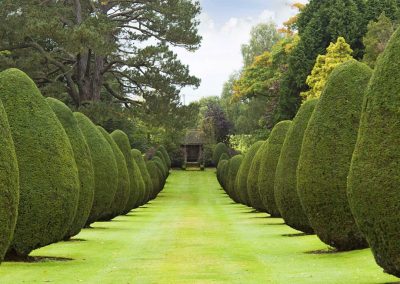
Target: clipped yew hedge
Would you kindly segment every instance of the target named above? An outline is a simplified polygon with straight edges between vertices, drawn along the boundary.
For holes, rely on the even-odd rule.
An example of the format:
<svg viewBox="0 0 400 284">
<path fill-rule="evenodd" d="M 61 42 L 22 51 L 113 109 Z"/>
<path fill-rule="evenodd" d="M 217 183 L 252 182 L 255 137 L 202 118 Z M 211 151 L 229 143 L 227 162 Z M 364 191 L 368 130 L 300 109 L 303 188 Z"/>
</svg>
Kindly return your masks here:
<svg viewBox="0 0 400 284">
<path fill-rule="evenodd" d="M 86 224 L 88 226 L 102 218 L 104 214 L 109 212 L 118 188 L 118 182 L 115 180 L 118 175 L 118 169 L 113 150 L 98 128 L 94 125 L 90 119 L 83 114 L 75 111 L 74 115 L 89 147 L 92 159 L 95 182 L 94 199 L 90 214 Z"/>
<path fill-rule="evenodd" d="M 275 196 L 275 200 L 280 213 L 286 224 L 297 230 L 304 232 L 311 235 L 314 231 L 302 206 L 297 189 L 297 167 L 303 140 L 305 130 L 316 105 L 318 103 L 318 99 L 312 99 L 303 103 L 292 123 L 287 133 L 281 152 L 276 171 L 274 192 Z"/>
<path fill-rule="evenodd" d="M 363 63 L 352 60 L 337 67 L 330 76 L 324 90 L 305 131 L 302 148 L 298 165 L 298 190 L 303 206 L 313 228 L 320 239 L 327 244 L 340 250 L 349 250 L 367 247 L 367 243 L 357 226 L 349 206 L 347 195 L 347 178 L 354 149 L 356 143 L 364 94 L 372 73 L 371 69 Z M 364 179 L 371 179 L 367 174 Z"/>
<path fill-rule="evenodd" d="M 79 183 L 78 170 L 74 158 L 74 154 L 67 135 L 58 119 L 32 80 L 22 71 L 15 69 L 9 69 L 0 73 L 0 98 L 6 111 L 18 162 L 19 176 L 19 187 L 20 199 L 18 209 L 18 217 L 12 241 L 8 250 L 8 256 L 26 256 L 33 250 L 62 240 L 72 224 L 77 209 L 79 192 Z M 10 217 L 15 213 L 16 199 L 15 190 L 17 174 L 13 174 L 4 181 L 9 181 L 10 188 L 6 190 L 11 198 L 10 207 Z M 13 152 L 3 157 L 9 161 L 8 170 L 15 170 L 15 165 L 10 164 L 13 159 Z M 4 224 L 11 229 L 15 220 L 12 218 Z M 10 235 L 6 235 L 5 243 Z M 7 143 L 1 145 L 7 148 Z M 3 139 L 8 138 L 2 135 Z"/>
<path fill-rule="evenodd" d="M 111 136 L 105 129 L 98 125 L 98 128 L 111 147 L 113 151 L 114 156 L 117 166 L 117 174 L 115 177 L 109 176 L 109 178 L 114 180 L 117 184 L 117 189 L 113 201 L 110 206 L 109 210 L 105 211 L 100 219 L 100 220 L 107 221 L 112 219 L 124 213 L 125 208 L 129 198 L 130 190 L 130 184 L 129 175 L 124 155 L 116 143 Z"/>
<path fill-rule="evenodd" d="M 146 166 L 152 181 L 153 187 L 153 191 L 150 198 L 151 200 L 156 198 L 156 197 L 161 190 L 162 188 L 162 178 L 161 173 L 155 162 L 151 160 L 147 161 L 146 162 Z"/>
<path fill-rule="evenodd" d="M 266 140 L 259 149 L 255 155 L 253 160 L 249 171 L 249 175 L 247 181 L 247 188 L 249 200 L 250 205 L 257 210 L 262 212 L 266 210 L 263 204 L 258 186 L 258 178 L 260 171 L 262 157 L 268 146 L 268 142 Z"/>
<path fill-rule="evenodd" d="M 218 162 L 219 162 L 221 155 L 225 153 L 229 155 L 229 149 L 225 143 L 218 143 L 215 148 L 213 152 L 212 159 L 213 164 L 216 166 L 218 166 Z"/>
<path fill-rule="evenodd" d="M 400 214 L 399 210 L 400 198 L 400 180 L 399 175 L 400 153 L 399 149 L 400 133 L 399 123 L 400 119 L 400 86 L 399 82 L 400 72 L 399 66 L 400 58 L 400 30 L 398 29 L 394 34 L 384 52 L 378 61 L 367 91 L 362 113 L 358 138 L 353 156 L 348 179 L 348 196 L 351 209 L 359 228 L 367 239 L 371 247 L 377 263 L 387 272 L 400 278 L 400 240 L 399 236 L 400 228 Z"/>
<path fill-rule="evenodd" d="M 291 124 L 291 121 L 283 121 L 275 125 L 267 141 L 268 144 L 265 149 L 261 158 L 261 162 L 260 169 L 258 177 L 258 185 L 261 197 L 265 211 L 273 217 L 280 217 L 280 213 L 277 207 L 275 200 L 274 187 L 275 189 L 275 179 L 276 169 L 281 152 L 282 146 L 284 142 L 287 132 Z"/>
<path fill-rule="evenodd" d="M 163 145 L 160 145 L 158 148 L 159 151 L 163 154 L 164 158 L 167 163 L 167 166 L 169 170 L 171 167 L 171 163 L 172 165 L 171 159 L 166 149 Z"/>
<path fill-rule="evenodd" d="M 143 157 L 141 152 L 140 151 L 136 149 L 131 149 L 131 154 L 132 156 L 139 168 L 145 185 L 145 192 L 144 197 L 143 204 L 147 203 L 150 200 L 151 194 L 153 191 L 153 186 L 151 178 L 147 169 L 146 164 Z"/>
<path fill-rule="evenodd" d="M 237 196 L 236 197 L 235 185 L 235 181 L 240 167 L 243 160 L 243 155 L 236 155 L 230 159 L 228 172 L 227 177 L 227 182 L 226 187 L 225 189 L 227 193 L 231 198 L 233 200 L 236 202 L 239 202 L 239 200 Z"/>
<path fill-rule="evenodd" d="M 235 191 L 236 195 L 241 203 L 245 205 L 250 205 L 249 202 L 247 186 L 247 182 L 251 165 L 254 157 L 256 154 L 258 150 L 262 145 L 264 141 L 259 141 L 252 145 L 244 157 L 236 177 Z"/>
<path fill-rule="evenodd" d="M 0 104 L 0 131 L 2 134 L 0 137 L 0 154 L 1 160 L 0 183 L 0 262 L 2 261 L 12 239 L 17 219 L 19 199 L 19 173 L 16 155 L 13 140 L 7 116 L 1 101 Z M 0 92 L 2 92 L 2 86 L 0 86 Z"/>
<path fill-rule="evenodd" d="M 85 225 L 87 221 L 93 204 L 95 183 L 94 176 L 94 171 L 89 147 L 83 134 L 78 125 L 78 123 L 71 110 L 65 104 L 58 100 L 53 98 L 46 98 L 47 102 L 53 110 L 61 124 L 62 124 L 71 144 L 74 155 L 74 158 L 77 166 L 80 184 L 78 206 L 72 223 L 64 238 L 68 239 L 78 234 Z"/>
<path fill-rule="evenodd" d="M 141 171 L 136 161 L 132 152 L 130 152 L 133 165 L 133 169 L 134 169 L 133 173 L 134 173 L 133 179 L 136 180 L 137 184 L 138 199 L 134 207 L 135 208 L 139 207 L 145 203 L 145 199 L 147 198 L 146 189 L 146 185 L 144 179 L 143 179 Z"/>
</svg>

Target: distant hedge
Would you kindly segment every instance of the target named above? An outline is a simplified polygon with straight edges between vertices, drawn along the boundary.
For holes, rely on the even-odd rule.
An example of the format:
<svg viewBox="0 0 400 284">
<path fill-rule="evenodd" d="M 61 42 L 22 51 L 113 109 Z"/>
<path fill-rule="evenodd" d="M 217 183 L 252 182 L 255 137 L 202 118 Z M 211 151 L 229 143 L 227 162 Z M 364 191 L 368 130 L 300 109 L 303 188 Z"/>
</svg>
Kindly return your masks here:
<svg viewBox="0 0 400 284">
<path fill-rule="evenodd" d="M 320 239 L 327 244 L 340 250 L 349 250 L 363 248 L 369 246 L 358 228 L 350 209 L 347 197 L 347 178 L 357 137 L 364 94 L 373 71 L 365 64 L 352 60 L 337 67 L 329 77 L 324 90 L 305 131 L 302 148 L 298 164 L 298 190 L 303 206 L 313 228 Z M 368 174 L 364 178 L 369 179 Z"/>
<path fill-rule="evenodd" d="M 53 98 L 46 98 L 47 102 L 50 106 L 63 126 L 71 144 L 74 154 L 74 158 L 77 166 L 79 177 L 80 185 L 78 206 L 72 223 L 64 238 L 68 239 L 78 234 L 85 225 L 87 221 L 93 204 L 95 187 L 94 172 L 91 155 L 90 152 L 89 147 L 83 134 L 78 125 L 78 123 L 71 110 L 65 104 L 58 100 Z"/>
<path fill-rule="evenodd" d="M 267 148 L 269 142 L 265 141 L 258 150 L 255 155 L 249 170 L 249 175 L 247 181 L 247 188 L 249 199 L 249 203 L 252 207 L 261 212 L 265 212 L 265 208 L 263 204 L 258 185 L 258 178 L 260 171 L 262 157 Z"/>
<path fill-rule="evenodd" d="M 116 194 L 118 185 L 115 179 L 118 175 L 118 170 L 117 165 L 112 148 L 100 131 L 91 121 L 88 117 L 81 113 L 75 111 L 74 115 L 82 132 L 84 135 L 89 147 L 92 158 L 94 172 L 95 182 L 94 199 L 90 214 L 86 224 L 87 226 L 103 217 L 105 212 L 109 212 L 109 210 Z"/>
<path fill-rule="evenodd" d="M 291 121 L 283 121 L 275 125 L 268 139 L 267 145 L 265 149 L 261 158 L 260 172 L 258 178 L 258 185 L 263 205 L 267 213 L 268 213 L 273 217 L 280 217 L 280 213 L 277 207 L 275 200 L 275 196 L 274 192 L 275 182 L 276 167 L 281 153 L 282 146 L 286 136 L 288 130 L 291 124 Z"/>
<path fill-rule="evenodd" d="M 274 192 L 275 196 L 275 200 L 280 213 L 286 224 L 297 230 L 299 230 L 309 234 L 313 233 L 314 231 L 302 206 L 297 189 L 297 174 L 296 172 L 302 144 L 305 130 L 306 129 L 310 118 L 319 99 L 311 99 L 302 104 L 287 133 L 281 152 L 276 171 Z"/>
<path fill-rule="evenodd" d="M 0 96 L 7 114 L 12 137 L 14 143 L 16 156 L 18 161 L 20 198 L 18 210 L 18 217 L 12 241 L 8 251 L 9 255 L 25 256 L 35 249 L 62 240 L 73 221 L 77 208 L 79 192 L 79 179 L 73 151 L 67 135 L 58 119 L 32 80 L 22 71 L 15 69 L 9 69 L 0 73 Z M 15 213 L 16 197 L 13 187 L 16 183 L 16 173 L 10 177 L 10 185 L 9 192 L 11 199 L 10 206 L 11 212 Z M 5 158 L 12 162 L 12 152 L 8 154 Z M 15 170 L 15 165 L 8 164 L 9 170 Z M 8 224 L 11 229 L 14 221 L 12 217 Z"/>
<path fill-rule="evenodd" d="M 369 242 L 377 262 L 387 272 L 400 277 L 400 241 L 399 237 L 400 227 L 399 217 L 400 191 L 400 180 L 399 175 L 400 153 L 399 149 L 400 133 L 399 123 L 400 119 L 399 80 L 400 76 L 399 64 L 400 60 L 400 30 L 398 29 L 394 34 L 384 52 L 378 61 L 367 90 L 362 113 L 358 138 L 354 153 L 348 178 L 348 194 L 350 205 L 358 226 Z"/>
<path fill-rule="evenodd" d="M 0 262 L 2 261 L 12 239 L 17 219 L 19 199 L 19 173 L 15 149 L 7 116 L 2 103 L 0 101 L 0 134 L 0 154 L 1 160 L 0 183 L 0 225 L 1 223 L 0 232 Z M 0 85 L 0 92 L 2 92 L 2 88 Z"/>
<path fill-rule="evenodd" d="M 129 175 L 124 155 L 116 143 L 108 132 L 103 128 L 99 126 L 98 128 L 104 137 L 110 145 L 113 151 L 114 156 L 117 166 L 117 175 L 113 178 L 110 174 L 110 176 L 117 184 L 117 189 L 112 203 L 108 211 L 104 212 L 100 220 L 107 221 L 112 219 L 120 215 L 124 212 L 126 205 L 129 199 L 130 189 L 130 182 Z"/>
</svg>

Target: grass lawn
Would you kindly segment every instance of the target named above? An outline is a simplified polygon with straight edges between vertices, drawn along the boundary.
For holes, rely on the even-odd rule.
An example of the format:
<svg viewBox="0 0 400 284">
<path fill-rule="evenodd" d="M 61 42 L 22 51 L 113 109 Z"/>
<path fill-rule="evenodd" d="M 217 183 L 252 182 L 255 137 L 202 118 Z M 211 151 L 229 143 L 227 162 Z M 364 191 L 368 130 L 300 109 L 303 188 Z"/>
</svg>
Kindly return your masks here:
<svg viewBox="0 0 400 284">
<path fill-rule="evenodd" d="M 29 263 L 15 263 L 5 262 L 0 267 L 0 283 L 94 283 L 98 284 L 109 283 L 286 283 L 389 283 L 399 280 L 383 273 L 381 268 L 376 265 L 369 249 L 345 253 L 330 253 L 314 254 L 309 252 L 328 249 L 316 236 L 298 236 L 296 231 L 284 225 L 282 219 L 272 219 L 243 206 L 234 204 L 220 191 L 213 170 L 202 172 L 190 172 L 176 171 L 171 174 L 164 192 L 152 203 L 112 222 L 96 223 L 93 229 L 85 229 L 74 241 L 58 243 L 35 251 L 32 255 L 50 257 L 39 262 Z M 73 260 L 63 261 L 52 258 L 68 258 Z"/>
</svg>

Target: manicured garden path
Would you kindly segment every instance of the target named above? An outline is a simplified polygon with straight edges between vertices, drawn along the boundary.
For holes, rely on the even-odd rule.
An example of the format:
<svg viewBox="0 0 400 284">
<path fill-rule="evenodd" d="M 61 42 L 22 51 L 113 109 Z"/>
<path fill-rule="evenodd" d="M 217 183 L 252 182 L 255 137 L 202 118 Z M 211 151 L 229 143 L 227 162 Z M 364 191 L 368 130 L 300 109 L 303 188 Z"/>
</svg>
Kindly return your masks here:
<svg viewBox="0 0 400 284">
<path fill-rule="evenodd" d="M 252 212 L 249 208 L 231 203 L 219 188 L 213 169 L 205 172 L 188 172 L 176 171 L 171 174 L 166 188 L 159 198 L 143 208 L 136 210 L 127 216 L 120 217 L 111 222 L 95 224 L 93 229 L 86 229 L 73 241 L 60 243 L 35 251 L 33 255 L 39 256 L 72 258 L 71 262 L 49 259 L 42 262 L 30 263 L 3 263 L 0 267 L 0 283 L 116 283 L 120 284 L 129 283 L 323 283 L 382 283 L 395 282 L 396 278 L 384 274 L 375 263 L 369 250 L 335 254 L 307 254 L 306 252 L 327 249 L 315 236 L 286 236 L 298 233 L 285 225 L 282 220 L 268 218 L 263 214 Z"/>
</svg>

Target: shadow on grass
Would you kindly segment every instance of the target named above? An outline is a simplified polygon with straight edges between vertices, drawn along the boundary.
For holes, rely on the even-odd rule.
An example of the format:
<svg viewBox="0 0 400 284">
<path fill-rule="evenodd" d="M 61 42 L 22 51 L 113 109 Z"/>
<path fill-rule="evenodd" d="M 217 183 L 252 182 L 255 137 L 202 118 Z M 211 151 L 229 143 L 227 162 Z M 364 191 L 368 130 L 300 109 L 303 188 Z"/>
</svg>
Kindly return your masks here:
<svg viewBox="0 0 400 284">
<path fill-rule="evenodd" d="M 87 240 L 79 238 L 73 238 L 69 239 L 64 241 L 65 242 L 86 242 Z"/>
<path fill-rule="evenodd" d="M 291 234 L 284 234 L 281 236 L 286 237 L 300 237 L 307 236 L 310 234 L 302 233 L 295 233 Z"/>
<path fill-rule="evenodd" d="M 340 251 L 334 248 L 329 247 L 329 248 L 319 250 L 309 251 L 304 253 L 306 254 L 321 255 L 338 254 L 342 253 L 346 253 L 346 251 Z"/>
<path fill-rule="evenodd" d="M 37 263 L 56 262 L 65 262 L 72 261 L 75 259 L 62 257 L 46 256 L 7 256 L 5 260 L 6 262 L 19 263 Z"/>
</svg>

